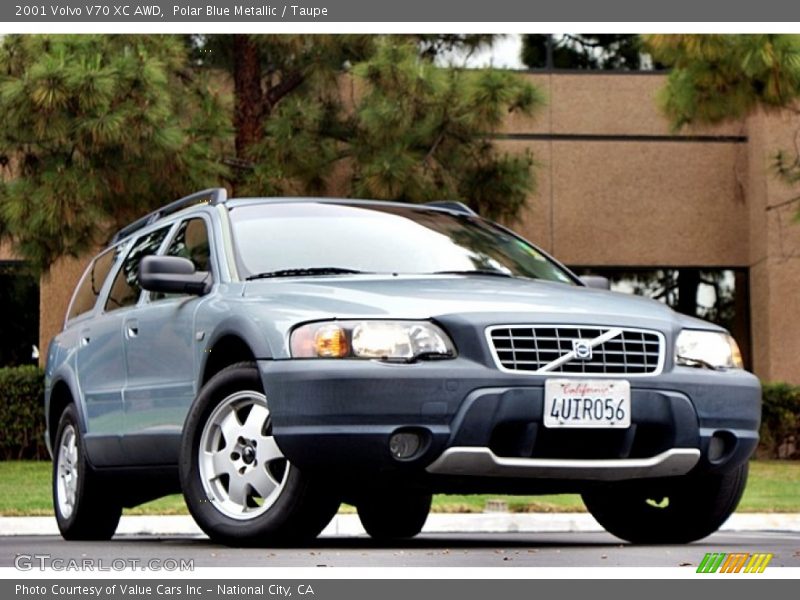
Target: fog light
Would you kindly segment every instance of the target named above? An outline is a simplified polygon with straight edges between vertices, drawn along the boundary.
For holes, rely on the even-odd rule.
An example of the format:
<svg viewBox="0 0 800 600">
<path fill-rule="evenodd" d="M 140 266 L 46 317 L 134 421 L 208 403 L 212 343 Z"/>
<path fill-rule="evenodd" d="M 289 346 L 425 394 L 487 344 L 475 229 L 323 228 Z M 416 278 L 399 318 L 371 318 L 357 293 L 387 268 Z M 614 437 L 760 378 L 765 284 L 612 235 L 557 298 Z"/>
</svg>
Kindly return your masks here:
<svg viewBox="0 0 800 600">
<path fill-rule="evenodd" d="M 730 432 L 724 431 L 716 431 L 709 440 L 708 453 L 708 460 L 712 463 L 720 463 L 730 455 L 736 445 L 736 438 Z"/>
<path fill-rule="evenodd" d="M 710 439 L 708 451 L 708 456 L 709 460 L 713 462 L 719 460 L 723 456 L 725 449 L 725 443 L 723 439 L 716 434 Z"/>
<path fill-rule="evenodd" d="M 418 452 L 421 446 L 421 438 L 417 433 L 404 432 L 398 433 L 392 435 L 389 442 L 389 448 L 391 455 L 397 459 L 408 459 Z"/>
</svg>

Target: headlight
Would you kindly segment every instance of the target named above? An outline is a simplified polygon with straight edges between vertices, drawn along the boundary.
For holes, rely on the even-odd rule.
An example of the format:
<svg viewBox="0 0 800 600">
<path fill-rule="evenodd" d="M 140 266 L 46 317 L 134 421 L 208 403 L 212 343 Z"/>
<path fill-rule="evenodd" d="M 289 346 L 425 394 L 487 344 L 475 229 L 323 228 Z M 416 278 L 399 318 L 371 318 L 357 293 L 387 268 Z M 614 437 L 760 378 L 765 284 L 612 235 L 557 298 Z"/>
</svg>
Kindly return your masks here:
<svg viewBox="0 0 800 600">
<path fill-rule="evenodd" d="M 716 369 L 725 368 L 743 368 L 741 353 L 733 337 L 723 332 L 692 330 L 687 329 L 681 331 L 676 342 L 676 363 L 681 365 L 712 368 Z"/>
<path fill-rule="evenodd" d="M 455 356 L 455 348 L 448 336 L 437 326 L 432 323 L 424 321 L 330 321 L 303 325 L 293 331 L 290 338 L 290 347 L 292 356 L 298 358 L 359 358 L 412 361 L 422 358 L 451 358 Z"/>
</svg>

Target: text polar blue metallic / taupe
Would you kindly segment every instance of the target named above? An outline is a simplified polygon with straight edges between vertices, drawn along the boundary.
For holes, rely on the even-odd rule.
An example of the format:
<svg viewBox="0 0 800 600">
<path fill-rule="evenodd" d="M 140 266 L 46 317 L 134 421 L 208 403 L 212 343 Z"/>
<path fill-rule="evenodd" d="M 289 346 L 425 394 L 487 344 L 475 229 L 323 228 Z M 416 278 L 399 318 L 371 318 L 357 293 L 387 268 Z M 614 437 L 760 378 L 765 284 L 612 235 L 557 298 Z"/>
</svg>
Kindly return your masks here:
<svg viewBox="0 0 800 600">
<path fill-rule="evenodd" d="M 265 22 L 387 22 L 446 23 L 450 29 L 453 23 L 487 23 L 487 31 L 491 31 L 490 23 L 512 22 L 516 23 L 581 22 L 780 22 L 785 24 L 800 21 L 800 5 L 779 0 L 765 0 L 755 3 L 744 0 L 727 0 L 723 12 L 717 3 L 691 0 L 673 0 L 669 2 L 642 2 L 638 0 L 567 0 L 560 2 L 501 0 L 489 2 L 465 0 L 455 3 L 448 0 L 407 0 L 403 2 L 377 2 L 373 0 L 314 0 L 307 2 L 292 0 L 285 2 L 226 0 L 159 0 L 139 3 L 122 0 L 18 0 L 0 5 L 0 20 L 5 23 L 88 22 Z"/>
</svg>

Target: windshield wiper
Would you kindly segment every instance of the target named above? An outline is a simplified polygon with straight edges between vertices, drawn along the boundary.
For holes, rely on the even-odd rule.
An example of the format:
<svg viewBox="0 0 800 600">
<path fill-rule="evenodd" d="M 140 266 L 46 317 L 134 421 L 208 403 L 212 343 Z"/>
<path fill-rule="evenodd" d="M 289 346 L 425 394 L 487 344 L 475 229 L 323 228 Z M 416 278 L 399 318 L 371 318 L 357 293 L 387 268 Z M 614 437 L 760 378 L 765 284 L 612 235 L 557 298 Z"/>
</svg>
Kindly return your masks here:
<svg viewBox="0 0 800 600">
<path fill-rule="evenodd" d="M 482 269 L 475 269 L 473 270 L 454 270 L 438 271 L 431 273 L 438 275 L 481 275 L 509 278 L 513 278 L 515 276 L 498 270 Z"/>
<path fill-rule="evenodd" d="M 289 277 L 322 276 L 327 275 L 352 274 L 365 273 L 362 271 L 344 268 L 332 267 L 310 267 L 308 268 L 297 268 L 277 270 L 273 271 L 260 273 L 248 276 L 245 280 L 249 281 L 259 279 Z"/>
</svg>

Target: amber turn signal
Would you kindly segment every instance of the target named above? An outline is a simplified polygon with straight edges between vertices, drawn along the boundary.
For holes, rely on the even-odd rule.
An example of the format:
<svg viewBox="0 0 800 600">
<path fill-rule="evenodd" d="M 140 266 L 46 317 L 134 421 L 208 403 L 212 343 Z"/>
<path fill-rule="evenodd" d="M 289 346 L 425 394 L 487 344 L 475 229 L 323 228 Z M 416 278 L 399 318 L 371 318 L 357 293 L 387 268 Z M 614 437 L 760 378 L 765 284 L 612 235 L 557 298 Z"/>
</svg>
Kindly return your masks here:
<svg viewBox="0 0 800 600">
<path fill-rule="evenodd" d="M 348 355 L 350 348 L 346 332 L 340 326 L 331 324 L 320 327 L 315 333 L 314 338 L 314 348 L 317 356 L 324 358 L 340 358 Z"/>
</svg>

